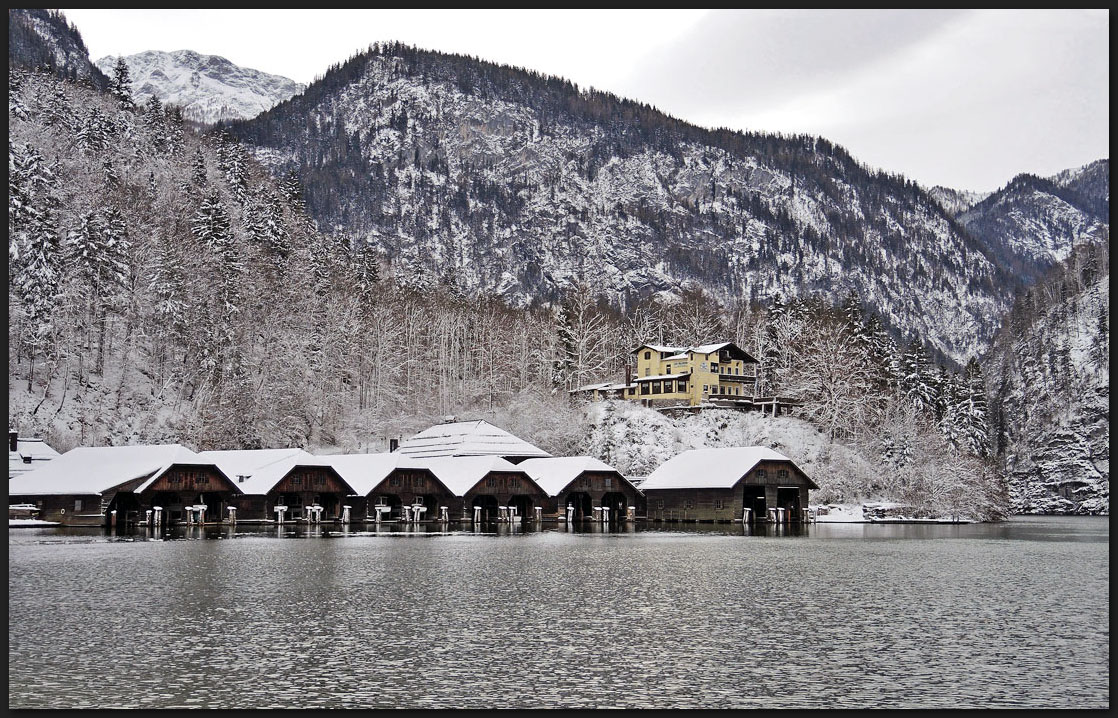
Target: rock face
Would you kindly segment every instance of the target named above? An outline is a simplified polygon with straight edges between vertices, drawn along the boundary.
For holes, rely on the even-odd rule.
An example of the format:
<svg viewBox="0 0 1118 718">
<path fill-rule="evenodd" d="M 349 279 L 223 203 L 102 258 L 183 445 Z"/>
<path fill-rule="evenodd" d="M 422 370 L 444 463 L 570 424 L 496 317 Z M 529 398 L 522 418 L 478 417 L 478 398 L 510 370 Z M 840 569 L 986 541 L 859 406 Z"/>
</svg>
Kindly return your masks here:
<svg viewBox="0 0 1118 718">
<path fill-rule="evenodd" d="M 149 51 L 123 57 L 131 75 L 133 92 L 137 102 L 142 103 L 154 96 L 164 103 L 179 105 L 187 119 L 206 125 L 212 125 L 220 121 L 251 118 L 302 91 L 306 86 L 284 77 L 238 66 L 220 56 L 199 54 L 188 49 L 174 52 Z M 107 55 L 95 64 L 110 76 L 118 58 Z"/>
<path fill-rule="evenodd" d="M 902 177 L 869 171 L 840 148 L 822 139 L 704 130 L 665 116 L 653 108 L 526 71 L 397 45 L 375 47 L 330 71 L 303 94 L 231 129 L 276 173 L 299 172 L 310 212 L 322 229 L 377 248 L 398 275 L 432 283 L 451 281 L 466 291 L 498 293 L 514 305 L 555 301 L 574 278 L 584 279 L 621 307 L 642 294 L 673 293 L 696 284 L 725 302 L 815 293 L 837 300 L 853 290 L 897 332 L 917 332 L 943 354 L 961 362 L 985 349 L 1022 278 L 1016 270 L 1019 247 L 1005 237 L 988 238 L 962 226 L 937 198 Z M 1054 246 L 1079 234 L 1062 233 L 1047 242 L 1055 252 L 1069 249 Z"/>
<path fill-rule="evenodd" d="M 67 79 L 88 82 L 98 89 L 105 90 L 108 86 L 108 77 L 90 62 L 87 49 L 76 27 L 70 24 L 61 13 L 55 10 L 35 9 L 9 9 L 9 66 L 33 70 L 47 70 Z"/>
<path fill-rule="evenodd" d="M 1063 266 L 1061 278 L 1039 284 L 1017 304 L 995 342 L 988 364 L 998 461 L 1008 482 L 1014 510 L 1021 513 L 1109 514 L 1109 276 L 1098 276 L 1108 264 L 1108 249 L 1096 244 L 1094 249 L 1078 248 Z"/>
</svg>

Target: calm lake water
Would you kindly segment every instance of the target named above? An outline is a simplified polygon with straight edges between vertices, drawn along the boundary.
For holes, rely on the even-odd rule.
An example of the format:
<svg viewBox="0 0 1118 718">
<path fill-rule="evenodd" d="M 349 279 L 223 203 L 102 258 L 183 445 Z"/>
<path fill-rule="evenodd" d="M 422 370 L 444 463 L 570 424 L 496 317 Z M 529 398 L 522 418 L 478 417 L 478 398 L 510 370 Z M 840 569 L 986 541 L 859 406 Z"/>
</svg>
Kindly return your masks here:
<svg viewBox="0 0 1118 718">
<path fill-rule="evenodd" d="M 9 708 L 493 707 L 924 708 L 1010 707 L 1109 708 L 1109 519 L 1105 517 L 1019 517 L 1005 523 L 984 525 L 820 525 L 750 534 L 741 527 L 574 532 L 559 528 L 481 533 L 432 530 L 341 533 L 270 528 L 179 529 L 153 540 L 144 533 L 107 535 L 101 530 L 9 529 Z"/>
</svg>

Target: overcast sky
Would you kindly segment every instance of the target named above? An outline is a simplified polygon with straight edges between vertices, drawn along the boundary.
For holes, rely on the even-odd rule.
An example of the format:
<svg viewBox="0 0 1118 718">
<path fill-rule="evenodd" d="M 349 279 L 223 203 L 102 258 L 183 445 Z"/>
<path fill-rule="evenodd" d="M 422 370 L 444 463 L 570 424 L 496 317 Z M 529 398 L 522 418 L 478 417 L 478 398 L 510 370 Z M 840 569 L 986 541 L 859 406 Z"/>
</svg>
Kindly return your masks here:
<svg viewBox="0 0 1118 718">
<path fill-rule="evenodd" d="M 93 59 L 148 50 L 190 50 L 224 56 L 236 64 L 308 82 L 377 40 L 399 40 L 424 48 L 465 54 L 536 70 L 653 105 L 677 117 L 705 126 L 820 135 L 844 146 L 861 162 L 905 175 L 921 183 L 982 191 L 997 189 L 1019 172 L 1047 175 L 1109 156 L 1109 12 L 1105 10 L 718 10 L 652 11 L 108 10 L 62 10 L 79 29 Z"/>
</svg>

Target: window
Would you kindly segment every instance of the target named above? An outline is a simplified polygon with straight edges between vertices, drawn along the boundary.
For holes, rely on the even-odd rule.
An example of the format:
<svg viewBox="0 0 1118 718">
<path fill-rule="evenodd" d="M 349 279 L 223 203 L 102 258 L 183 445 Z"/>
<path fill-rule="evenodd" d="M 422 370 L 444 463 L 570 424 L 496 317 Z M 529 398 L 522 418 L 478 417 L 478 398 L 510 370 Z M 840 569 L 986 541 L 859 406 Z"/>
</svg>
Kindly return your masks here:
<svg viewBox="0 0 1118 718">
<path fill-rule="evenodd" d="M 646 366 L 645 373 L 645 377 L 650 376 L 650 372 L 651 372 L 650 368 L 647 368 Z"/>
<path fill-rule="evenodd" d="M 652 394 L 661 394 L 661 381 L 655 381 L 651 382 L 652 386 L 651 391 Z"/>
<path fill-rule="evenodd" d="M 788 471 L 785 469 L 780 469 L 777 473 L 778 478 L 787 478 L 788 476 Z"/>
<path fill-rule="evenodd" d="M 715 499 L 714 502 L 714 508 L 717 509 L 723 509 L 724 507 L 724 500 L 722 499 Z"/>
<path fill-rule="evenodd" d="M 651 356 L 651 352 L 650 351 L 646 351 L 644 356 L 645 360 L 650 360 Z"/>
<path fill-rule="evenodd" d="M 709 386 L 707 385 L 703 385 L 703 394 L 708 393 L 709 389 Z"/>
<path fill-rule="evenodd" d="M 656 503 L 656 507 L 659 509 L 663 509 L 664 507 L 664 501 L 661 497 L 661 499 L 657 499 Z"/>
<path fill-rule="evenodd" d="M 712 363 L 710 368 L 711 372 L 715 373 L 719 373 L 719 365 L 715 363 Z"/>
<path fill-rule="evenodd" d="M 684 507 L 685 509 L 689 509 L 693 508 L 694 504 L 694 503 L 693 499 L 688 498 L 684 500 Z"/>
<path fill-rule="evenodd" d="M 628 395 L 633 397 L 636 393 L 636 389 L 632 387 L 628 389 Z"/>
<path fill-rule="evenodd" d="M 667 365 L 666 366 L 665 373 L 670 374 L 671 372 L 671 365 L 669 364 Z"/>
<path fill-rule="evenodd" d="M 684 393 L 688 392 L 688 386 L 686 381 L 677 381 L 677 391 Z"/>
<path fill-rule="evenodd" d="M 762 480 L 766 478 L 766 470 L 764 469 L 757 469 L 756 474 L 757 478 Z"/>
<path fill-rule="evenodd" d="M 82 510 L 83 506 L 83 501 L 80 499 L 75 499 L 74 504 L 74 511 L 78 511 Z"/>
<path fill-rule="evenodd" d="M 607 476 L 604 480 L 604 485 L 607 489 L 612 487 L 612 478 Z"/>
<path fill-rule="evenodd" d="M 645 382 L 640 385 L 640 392 L 643 396 L 649 394 L 650 390 L 649 383 Z"/>
</svg>

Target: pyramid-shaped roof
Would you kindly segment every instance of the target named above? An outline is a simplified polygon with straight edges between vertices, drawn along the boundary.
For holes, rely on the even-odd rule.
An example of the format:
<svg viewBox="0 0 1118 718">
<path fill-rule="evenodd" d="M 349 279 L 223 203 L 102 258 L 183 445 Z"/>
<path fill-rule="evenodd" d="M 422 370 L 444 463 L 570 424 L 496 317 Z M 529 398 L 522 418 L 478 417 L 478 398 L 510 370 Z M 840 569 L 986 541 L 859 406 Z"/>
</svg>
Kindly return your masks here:
<svg viewBox="0 0 1118 718">
<path fill-rule="evenodd" d="M 433 458 L 479 456 L 496 456 L 508 459 L 540 458 L 551 457 L 549 453 L 483 420 L 463 422 L 454 422 L 435 425 L 401 443 L 397 450 L 399 454 L 414 458 Z"/>
</svg>

